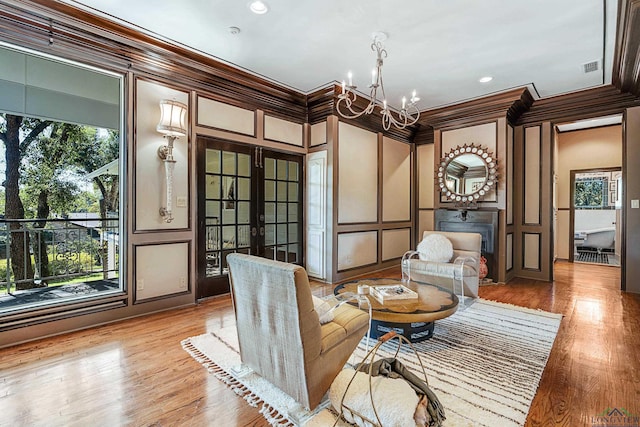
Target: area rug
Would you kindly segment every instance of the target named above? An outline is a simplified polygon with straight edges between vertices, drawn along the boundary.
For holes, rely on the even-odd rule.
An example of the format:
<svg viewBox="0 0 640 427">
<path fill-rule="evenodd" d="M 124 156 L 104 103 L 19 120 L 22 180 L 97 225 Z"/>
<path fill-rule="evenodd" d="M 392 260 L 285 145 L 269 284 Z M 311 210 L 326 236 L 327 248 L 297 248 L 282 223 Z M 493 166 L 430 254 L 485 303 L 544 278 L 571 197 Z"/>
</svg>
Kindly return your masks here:
<svg viewBox="0 0 640 427">
<path fill-rule="evenodd" d="M 429 385 L 444 406 L 447 419 L 444 426 L 523 426 L 535 394 L 561 321 L 561 315 L 478 299 L 474 304 L 448 318 L 437 321 L 433 338 L 414 345 L 427 371 Z M 253 406 L 258 407 L 267 421 L 273 426 L 293 426 L 296 419 L 292 414 L 300 415 L 301 408 L 293 399 L 254 373 L 243 373 L 233 370 L 241 364 L 236 331 L 234 325 L 211 333 L 182 340 L 182 347 L 212 373 Z M 421 374 L 418 358 L 409 347 L 404 344 L 398 357 L 406 366 Z M 306 427 L 332 425 L 332 415 L 327 408 L 306 421 Z M 366 353 L 366 337 L 351 357 L 350 364 L 360 363 Z M 397 348 L 395 341 L 381 346 L 378 357 L 391 357 Z"/>
</svg>

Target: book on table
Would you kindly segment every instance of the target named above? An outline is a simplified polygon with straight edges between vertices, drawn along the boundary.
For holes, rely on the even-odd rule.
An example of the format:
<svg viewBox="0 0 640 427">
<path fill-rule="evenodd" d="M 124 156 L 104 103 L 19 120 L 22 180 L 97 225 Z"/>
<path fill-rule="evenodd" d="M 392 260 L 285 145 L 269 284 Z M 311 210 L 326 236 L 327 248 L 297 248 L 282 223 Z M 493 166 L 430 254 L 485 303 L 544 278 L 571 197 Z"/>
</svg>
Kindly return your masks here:
<svg viewBox="0 0 640 427">
<path fill-rule="evenodd" d="M 418 294 L 414 291 L 403 285 L 399 284 L 399 285 L 371 286 L 370 289 L 370 293 L 377 299 L 382 303 L 390 301 L 399 300 L 409 300 L 418 298 Z"/>
</svg>

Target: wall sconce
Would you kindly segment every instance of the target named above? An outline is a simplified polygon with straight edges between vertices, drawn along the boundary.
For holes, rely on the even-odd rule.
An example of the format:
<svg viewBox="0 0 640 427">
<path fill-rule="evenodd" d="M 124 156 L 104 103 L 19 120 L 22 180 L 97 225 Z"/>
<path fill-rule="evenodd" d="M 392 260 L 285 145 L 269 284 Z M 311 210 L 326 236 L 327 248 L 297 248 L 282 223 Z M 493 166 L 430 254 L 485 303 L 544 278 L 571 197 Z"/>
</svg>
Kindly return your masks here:
<svg viewBox="0 0 640 427">
<path fill-rule="evenodd" d="M 156 129 L 167 139 L 167 145 L 163 145 L 158 148 L 158 155 L 163 162 L 165 167 L 166 189 L 166 205 L 160 207 L 159 211 L 165 222 L 169 223 L 174 219 L 172 215 L 173 181 L 173 174 L 176 161 L 173 156 L 173 144 L 176 139 L 187 134 L 186 118 L 187 112 L 187 107 L 185 104 L 171 100 L 162 100 L 160 103 L 161 117 Z"/>
</svg>

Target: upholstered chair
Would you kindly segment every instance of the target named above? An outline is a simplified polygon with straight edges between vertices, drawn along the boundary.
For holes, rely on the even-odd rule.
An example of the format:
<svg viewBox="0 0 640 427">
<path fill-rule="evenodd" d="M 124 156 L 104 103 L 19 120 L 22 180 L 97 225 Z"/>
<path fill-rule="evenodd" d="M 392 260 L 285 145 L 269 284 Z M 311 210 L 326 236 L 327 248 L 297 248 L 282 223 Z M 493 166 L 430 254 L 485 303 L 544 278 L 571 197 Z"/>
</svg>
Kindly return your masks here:
<svg viewBox="0 0 640 427">
<path fill-rule="evenodd" d="M 312 300 L 312 295 L 306 270 L 299 266 L 242 254 L 231 254 L 227 257 L 230 273 L 230 278 L 242 363 L 247 366 L 291 396 L 309 410 L 314 410 L 368 329 L 369 318 L 367 313 L 347 304 L 342 305 L 335 309 L 332 321 L 321 325 Z"/>
<path fill-rule="evenodd" d="M 403 275 L 412 280 L 430 283 L 450 289 L 456 294 L 463 297 L 477 298 L 479 283 L 479 266 L 481 254 L 482 236 L 478 233 L 431 231 L 423 231 L 423 239 L 432 234 L 438 234 L 447 238 L 451 243 L 453 250 L 451 258 L 443 262 L 420 260 L 418 251 L 411 251 L 406 253 L 402 261 Z"/>
</svg>

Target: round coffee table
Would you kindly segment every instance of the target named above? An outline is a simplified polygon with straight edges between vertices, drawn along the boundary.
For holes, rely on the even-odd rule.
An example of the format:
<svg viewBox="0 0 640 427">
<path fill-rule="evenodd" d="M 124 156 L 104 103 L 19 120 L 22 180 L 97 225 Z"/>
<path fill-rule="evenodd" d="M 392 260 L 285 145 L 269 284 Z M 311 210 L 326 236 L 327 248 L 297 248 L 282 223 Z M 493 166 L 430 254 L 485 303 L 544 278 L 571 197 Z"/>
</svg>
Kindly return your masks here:
<svg viewBox="0 0 640 427">
<path fill-rule="evenodd" d="M 403 335 L 412 342 L 419 342 L 432 337 L 434 328 L 434 321 L 450 316 L 456 311 L 459 301 L 457 296 L 450 291 L 439 286 L 420 282 L 403 282 L 398 279 L 362 279 L 338 285 L 334 290 L 334 294 L 352 293 L 357 294 L 359 285 L 378 286 L 404 285 L 418 293 L 418 299 L 398 300 L 386 301 L 382 303 L 372 295 L 367 295 L 372 309 L 371 337 L 376 339 L 391 330 Z M 353 300 L 352 304 L 357 306 L 357 302 Z"/>
</svg>

